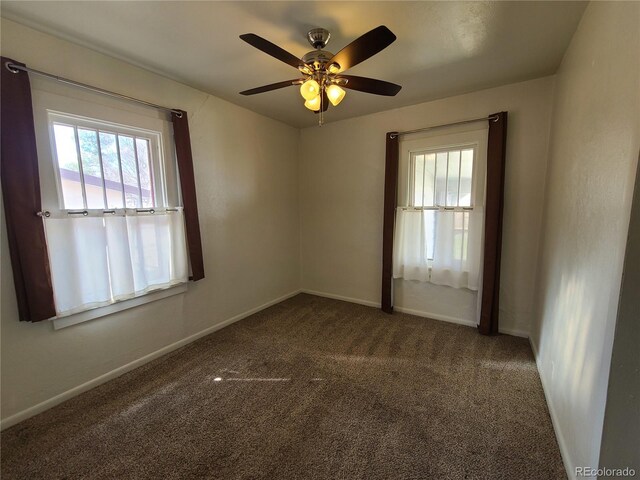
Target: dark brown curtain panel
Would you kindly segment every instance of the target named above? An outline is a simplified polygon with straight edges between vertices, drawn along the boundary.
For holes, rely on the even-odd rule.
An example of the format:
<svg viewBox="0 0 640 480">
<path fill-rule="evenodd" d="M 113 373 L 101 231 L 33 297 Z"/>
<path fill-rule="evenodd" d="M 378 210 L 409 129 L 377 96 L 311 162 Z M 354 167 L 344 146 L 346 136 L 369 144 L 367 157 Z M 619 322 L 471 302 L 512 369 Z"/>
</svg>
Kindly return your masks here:
<svg viewBox="0 0 640 480">
<path fill-rule="evenodd" d="M 204 265 L 196 196 L 196 191 L 188 120 L 186 111 L 179 113 L 172 113 L 172 119 L 177 160 L 183 204 L 189 257 L 191 269 L 191 275 L 190 280 L 196 281 L 204 278 Z"/>
<path fill-rule="evenodd" d="M 391 132 L 386 134 L 386 151 L 385 174 L 384 201 L 383 228 L 382 282 L 381 301 L 381 307 L 384 312 L 389 313 L 393 313 L 393 251 L 394 231 L 397 201 L 398 170 L 399 154 L 399 135 L 395 132 Z"/>
<path fill-rule="evenodd" d="M 489 335 L 498 334 L 500 275 L 503 217 L 507 124 L 507 112 L 500 112 L 489 117 L 488 149 L 487 154 L 487 169 L 485 217 L 485 231 L 483 273 L 480 322 L 478 327 L 481 334 Z"/>
<path fill-rule="evenodd" d="M 2 62 L 0 80 L 1 91 L 0 111 L 1 158 L 0 165 L 2 190 L 9 248 L 20 320 L 35 322 L 51 318 L 56 314 L 44 228 L 41 217 L 36 214 L 41 210 L 41 199 L 38 164 L 29 76 L 26 72 L 14 73 L 7 68 L 7 63 L 22 64 L 1 56 Z"/>
</svg>

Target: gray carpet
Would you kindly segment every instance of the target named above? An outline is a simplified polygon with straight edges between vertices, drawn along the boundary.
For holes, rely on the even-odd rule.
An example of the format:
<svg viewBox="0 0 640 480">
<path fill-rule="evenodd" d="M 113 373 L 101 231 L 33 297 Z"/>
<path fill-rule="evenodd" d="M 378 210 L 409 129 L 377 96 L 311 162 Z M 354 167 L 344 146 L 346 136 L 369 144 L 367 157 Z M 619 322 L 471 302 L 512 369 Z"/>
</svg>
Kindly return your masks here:
<svg viewBox="0 0 640 480">
<path fill-rule="evenodd" d="M 530 347 L 527 340 L 508 336 L 484 337 L 471 328 L 401 314 L 385 315 L 376 309 L 308 295 L 298 295 L 159 359 L 2 432 L 2 479 L 180 479 L 199 478 L 232 479 L 547 479 L 566 478 Z"/>
</svg>

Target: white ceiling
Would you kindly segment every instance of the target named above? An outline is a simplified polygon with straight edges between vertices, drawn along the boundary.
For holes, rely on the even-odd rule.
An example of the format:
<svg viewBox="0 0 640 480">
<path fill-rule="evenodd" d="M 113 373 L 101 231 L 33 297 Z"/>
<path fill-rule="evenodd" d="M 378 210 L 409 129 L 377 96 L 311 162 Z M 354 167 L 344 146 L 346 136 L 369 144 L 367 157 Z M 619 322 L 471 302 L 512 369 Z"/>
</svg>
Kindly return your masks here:
<svg viewBox="0 0 640 480">
<path fill-rule="evenodd" d="M 255 49 L 238 38 L 240 34 L 252 32 L 267 39 L 300 57 L 312 49 L 306 40 L 306 32 L 313 27 L 328 28 L 332 36 L 327 50 L 335 53 L 360 35 L 379 25 L 386 25 L 399 37 L 391 46 L 347 73 L 382 79 L 403 85 L 397 97 L 382 97 L 351 91 L 337 108 L 330 108 L 325 117 L 327 122 L 395 108 L 462 93 L 551 74 L 556 71 L 585 7 L 585 2 L 296 2 L 126 2 L 2 1 L 2 16 L 74 41 L 141 66 L 291 125 L 299 127 L 314 125 L 316 116 L 304 108 L 302 99 L 294 87 L 247 97 L 239 95 L 239 91 L 262 85 L 299 77 L 297 70 Z"/>
</svg>

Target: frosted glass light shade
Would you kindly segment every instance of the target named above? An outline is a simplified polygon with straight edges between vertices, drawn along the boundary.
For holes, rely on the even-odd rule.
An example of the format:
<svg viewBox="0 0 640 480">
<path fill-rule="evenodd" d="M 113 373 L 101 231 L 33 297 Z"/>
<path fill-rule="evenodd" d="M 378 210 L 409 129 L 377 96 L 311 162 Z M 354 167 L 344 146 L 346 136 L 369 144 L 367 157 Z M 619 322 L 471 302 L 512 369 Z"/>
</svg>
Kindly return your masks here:
<svg viewBox="0 0 640 480">
<path fill-rule="evenodd" d="M 333 84 L 328 86 L 326 90 L 327 95 L 329 99 L 333 106 L 337 106 L 341 102 L 344 97 L 346 93 L 342 88 L 337 85 Z"/>
<path fill-rule="evenodd" d="M 316 97 L 306 101 L 304 104 L 305 107 L 313 111 L 317 111 L 320 109 L 321 105 L 320 96 L 316 94 Z"/>
<path fill-rule="evenodd" d="M 310 101 L 314 99 L 315 97 L 319 95 L 320 91 L 320 86 L 317 81 L 313 80 L 314 79 L 309 79 L 301 85 L 300 90 L 301 95 L 305 100 Z"/>
</svg>

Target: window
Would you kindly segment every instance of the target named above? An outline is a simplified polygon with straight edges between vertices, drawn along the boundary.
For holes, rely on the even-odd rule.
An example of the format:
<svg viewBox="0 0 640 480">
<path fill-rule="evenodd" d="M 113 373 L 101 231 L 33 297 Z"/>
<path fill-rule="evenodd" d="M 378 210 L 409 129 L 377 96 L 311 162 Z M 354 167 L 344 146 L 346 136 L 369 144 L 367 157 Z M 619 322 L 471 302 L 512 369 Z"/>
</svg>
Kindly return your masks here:
<svg viewBox="0 0 640 480">
<path fill-rule="evenodd" d="M 163 202 L 162 197 L 157 201 L 156 185 L 162 185 L 160 149 L 160 133 L 138 129 L 134 129 L 67 116 L 56 113 L 49 113 L 50 125 L 54 147 L 53 149 L 58 177 L 58 188 L 60 207 L 67 210 L 82 209 L 152 208 L 160 206 Z"/>
<path fill-rule="evenodd" d="M 472 195 L 475 146 L 468 146 L 448 149 L 420 151 L 411 153 L 409 181 L 410 181 L 409 196 L 411 208 L 423 211 L 424 221 L 428 223 L 427 229 L 430 238 L 425 243 L 426 250 L 425 254 L 428 261 L 433 261 L 437 230 L 436 211 L 443 210 L 452 210 L 456 212 L 453 217 L 453 254 L 455 259 L 466 260 L 468 246 L 469 210 L 473 209 Z"/>
<path fill-rule="evenodd" d="M 411 153 L 411 206 L 416 207 L 438 208 L 443 207 L 472 207 L 473 168 L 475 152 L 475 146 L 443 150 L 416 152 Z"/>
<path fill-rule="evenodd" d="M 394 241 L 394 278 L 427 282 L 459 288 L 477 289 L 481 254 L 484 194 L 484 176 L 478 173 L 483 171 L 483 158 L 477 157 L 482 150 L 483 135 L 476 132 L 462 133 L 407 141 L 403 143 L 399 172 L 399 205 L 396 216 L 396 227 Z"/>
<path fill-rule="evenodd" d="M 183 215 L 178 202 L 177 174 L 172 155 L 167 155 L 162 131 L 121 124 L 57 111 L 46 111 L 51 152 L 50 159 L 56 185 L 48 196 L 45 192 L 43 204 L 50 213 L 45 222 L 57 314 L 58 318 L 130 299 L 186 282 L 188 273 Z"/>
</svg>

